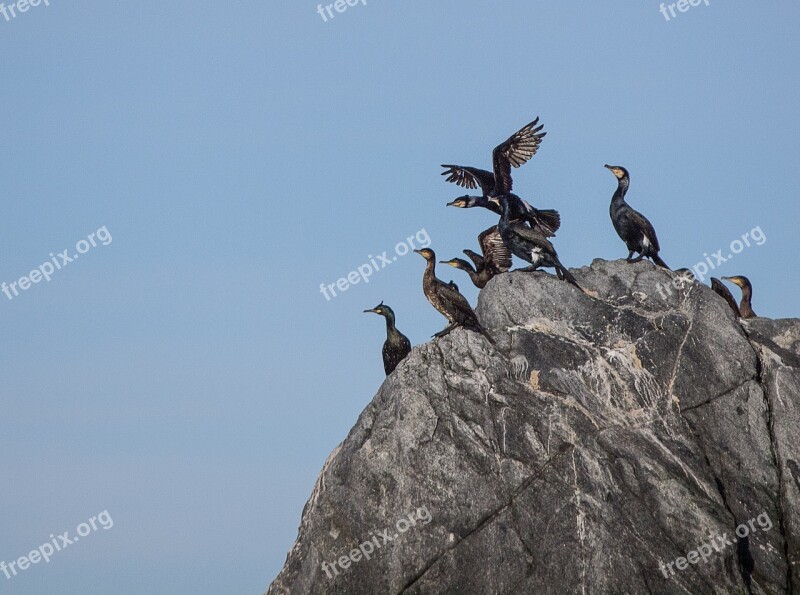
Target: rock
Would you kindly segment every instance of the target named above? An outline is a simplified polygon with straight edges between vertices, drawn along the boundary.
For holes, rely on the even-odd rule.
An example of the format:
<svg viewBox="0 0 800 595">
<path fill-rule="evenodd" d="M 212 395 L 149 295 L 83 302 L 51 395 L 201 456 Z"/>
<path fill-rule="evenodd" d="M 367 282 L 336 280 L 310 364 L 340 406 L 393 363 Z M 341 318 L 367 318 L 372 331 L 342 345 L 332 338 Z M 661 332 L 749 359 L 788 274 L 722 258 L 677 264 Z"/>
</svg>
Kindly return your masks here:
<svg viewBox="0 0 800 595">
<path fill-rule="evenodd" d="M 697 283 L 681 285 L 674 274 L 647 263 L 597 262 L 573 272 L 588 295 L 545 273 L 508 273 L 495 278 L 480 292 L 477 314 L 498 343 L 494 347 L 478 334 L 463 329 L 415 348 L 381 387 L 343 443 L 329 456 L 303 513 L 298 538 L 268 594 L 483 593 L 788 593 L 800 586 L 800 320 L 735 320 L 727 304 L 709 288 Z"/>
</svg>

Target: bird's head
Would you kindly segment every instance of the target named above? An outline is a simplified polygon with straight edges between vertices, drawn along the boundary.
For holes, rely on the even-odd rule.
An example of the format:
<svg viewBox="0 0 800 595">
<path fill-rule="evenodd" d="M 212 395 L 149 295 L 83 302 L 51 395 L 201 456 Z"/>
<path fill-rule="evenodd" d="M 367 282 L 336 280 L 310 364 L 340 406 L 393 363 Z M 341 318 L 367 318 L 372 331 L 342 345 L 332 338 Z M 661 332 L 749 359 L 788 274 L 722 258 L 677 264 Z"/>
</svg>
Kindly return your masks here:
<svg viewBox="0 0 800 595">
<path fill-rule="evenodd" d="M 428 248 L 425 248 L 420 250 L 414 250 L 415 253 L 419 254 L 429 262 L 435 262 L 435 255 L 434 251 Z"/>
<path fill-rule="evenodd" d="M 468 263 L 462 259 L 458 258 L 454 258 L 446 261 L 440 261 L 441 264 L 445 264 L 461 270 L 467 270 L 472 267 L 469 267 Z"/>
<path fill-rule="evenodd" d="M 452 206 L 460 208 L 468 208 L 474 205 L 474 199 L 468 195 L 466 195 L 457 198 L 451 202 L 447 203 L 447 206 Z"/>
<path fill-rule="evenodd" d="M 625 167 L 619 166 L 615 166 L 606 164 L 604 167 L 610 170 L 618 180 L 629 179 L 629 173 Z"/>
<path fill-rule="evenodd" d="M 365 310 L 364 313 L 374 313 L 386 317 L 393 316 L 393 312 L 391 308 L 383 303 L 383 300 L 380 304 L 372 309 Z"/>
<path fill-rule="evenodd" d="M 722 279 L 726 280 L 736 285 L 742 289 L 748 288 L 752 289 L 751 283 L 747 277 L 741 276 L 732 276 L 730 277 L 722 277 Z"/>
</svg>

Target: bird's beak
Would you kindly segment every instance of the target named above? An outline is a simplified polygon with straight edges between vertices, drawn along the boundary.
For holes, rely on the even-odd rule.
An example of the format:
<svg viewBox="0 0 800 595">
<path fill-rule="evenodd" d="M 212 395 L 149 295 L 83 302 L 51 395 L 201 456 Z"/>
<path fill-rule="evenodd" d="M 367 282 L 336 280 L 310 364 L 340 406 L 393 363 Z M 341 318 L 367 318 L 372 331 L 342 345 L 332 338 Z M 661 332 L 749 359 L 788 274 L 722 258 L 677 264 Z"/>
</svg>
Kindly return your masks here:
<svg viewBox="0 0 800 595">
<path fill-rule="evenodd" d="M 422 255 L 422 254 L 421 250 L 419 250 L 415 249 L 414 251 L 413 249 L 413 252 L 418 254 Z"/>
<path fill-rule="evenodd" d="M 362 311 L 365 313 L 377 313 L 375 309 L 370 309 Z"/>
<path fill-rule="evenodd" d="M 739 283 L 738 279 L 733 278 L 731 277 L 727 277 L 723 276 L 722 279 L 730 282 L 740 287 L 741 287 L 740 283 Z"/>
<path fill-rule="evenodd" d="M 605 163 L 604 168 L 611 170 L 613 166 L 606 164 Z"/>
<path fill-rule="evenodd" d="M 440 264 L 445 264 L 453 266 L 455 266 L 453 262 L 454 261 L 439 261 Z"/>
</svg>

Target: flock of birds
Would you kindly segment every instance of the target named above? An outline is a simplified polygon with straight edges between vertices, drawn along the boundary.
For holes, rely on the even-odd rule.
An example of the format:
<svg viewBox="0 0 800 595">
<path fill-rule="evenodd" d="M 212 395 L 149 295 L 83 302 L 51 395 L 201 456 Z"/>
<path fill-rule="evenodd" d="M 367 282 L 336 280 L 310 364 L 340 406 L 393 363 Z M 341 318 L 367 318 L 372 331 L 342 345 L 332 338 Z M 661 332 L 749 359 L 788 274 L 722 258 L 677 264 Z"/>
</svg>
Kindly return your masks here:
<svg viewBox="0 0 800 595">
<path fill-rule="evenodd" d="M 512 265 L 512 254 L 530 264 L 521 271 L 535 271 L 541 267 L 554 269 L 558 277 L 583 291 L 572 274 L 561 262 L 554 246 L 548 238 L 555 236 L 562 222 L 557 210 L 538 210 L 513 192 L 511 169 L 520 167 L 535 155 L 546 134 L 537 117 L 493 150 L 493 171 L 458 165 L 442 165 L 447 181 L 468 189 L 480 189 L 481 195 L 467 195 L 457 198 L 446 205 L 462 208 L 482 207 L 500 216 L 498 223 L 482 232 L 478 237 L 481 255 L 469 249 L 462 251 L 472 262 L 457 258 L 441 262 L 466 272 L 475 286 L 481 289 L 495 276 L 508 272 Z M 610 215 L 615 230 L 628 249 L 627 262 L 634 263 L 648 257 L 657 265 L 670 270 L 659 255 L 660 246 L 654 227 L 646 217 L 631 207 L 625 200 L 630 184 L 630 174 L 623 166 L 604 165 L 617 178 L 617 188 L 611 200 Z M 433 337 L 442 337 L 459 326 L 480 333 L 494 344 L 494 340 L 479 322 L 474 311 L 455 283 L 442 281 L 435 275 L 436 255 L 432 249 L 414 250 L 427 261 L 423 277 L 423 291 L 431 305 L 447 319 L 449 325 Z M 411 351 L 410 340 L 397 329 L 393 310 L 382 302 L 377 307 L 364 311 L 384 316 L 388 335 L 381 352 L 387 377 Z M 722 277 L 742 289 L 742 300 L 738 305 L 729 290 L 717 279 L 711 278 L 712 288 L 726 300 L 737 318 L 751 318 L 756 316 L 751 307 L 752 287 L 746 276 Z M 692 276 L 688 269 L 680 269 L 674 272 Z"/>
</svg>

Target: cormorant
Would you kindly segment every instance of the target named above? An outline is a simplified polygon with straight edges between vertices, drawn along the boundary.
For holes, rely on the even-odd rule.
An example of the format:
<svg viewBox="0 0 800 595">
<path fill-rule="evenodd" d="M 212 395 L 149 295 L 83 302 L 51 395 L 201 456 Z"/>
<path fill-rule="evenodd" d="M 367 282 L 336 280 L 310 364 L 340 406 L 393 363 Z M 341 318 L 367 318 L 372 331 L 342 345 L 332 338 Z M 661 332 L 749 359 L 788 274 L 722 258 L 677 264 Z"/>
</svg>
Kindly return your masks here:
<svg viewBox="0 0 800 595">
<path fill-rule="evenodd" d="M 711 285 L 712 289 L 726 301 L 735 315 L 735 318 L 741 318 L 740 310 L 733 296 L 726 286 L 717 278 L 711 277 Z"/>
<path fill-rule="evenodd" d="M 555 210 L 540 210 L 533 207 L 526 201 L 513 193 L 509 193 L 508 196 L 511 202 L 511 221 L 519 220 L 527 222 L 531 227 L 548 237 L 554 236 L 561 225 L 560 214 Z M 446 205 L 464 208 L 482 207 L 490 210 L 500 216 L 499 200 L 495 197 L 465 195 L 454 200 Z"/>
<path fill-rule="evenodd" d="M 537 125 L 540 119 L 536 118 L 495 148 L 493 152 L 493 172 L 471 167 L 448 164 L 441 165 L 446 168 L 442 175 L 448 176 L 447 181 L 469 189 L 481 188 L 482 196 L 474 196 L 466 195 L 455 200 L 447 205 L 464 208 L 479 207 L 489 208 L 499 215 L 499 206 L 488 199 L 508 194 L 512 199 L 512 219 L 522 218 L 548 236 L 553 236 L 560 226 L 560 214 L 554 210 L 538 210 L 516 195 L 512 193 L 513 184 L 511 176 L 511 167 L 519 167 L 535 155 L 546 133 L 541 131 L 544 125 Z"/>
<path fill-rule="evenodd" d="M 391 374 L 397 366 L 411 351 L 411 343 L 407 337 L 397 330 L 395 323 L 395 315 L 392 309 L 388 306 L 384 305 L 382 301 L 379 305 L 372 309 L 363 311 L 366 313 L 374 313 L 383 316 L 386 320 L 387 337 L 382 349 L 382 354 L 385 372 L 387 376 Z"/>
<path fill-rule="evenodd" d="M 558 278 L 567 281 L 583 291 L 572 274 L 560 261 L 553 245 L 543 234 L 520 223 L 510 221 L 510 206 L 506 196 L 499 197 L 502 213 L 498 228 L 502 238 L 505 244 L 513 254 L 530 263 L 532 265 L 520 270 L 533 271 L 540 267 L 550 267 L 555 268 Z"/>
<path fill-rule="evenodd" d="M 475 286 L 481 289 L 486 285 L 491 278 L 498 274 L 508 271 L 512 265 L 511 255 L 500 234 L 497 226 L 493 226 L 479 234 L 478 239 L 482 254 L 482 256 L 470 250 L 462 250 L 474 263 L 474 267 L 467 261 L 457 258 L 441 262 L 467 272 Z"/>
<path fill-rule="evenodd" d="M 751 303 L 752 297 L 752 286 L 748 278 L 743 276 L 735 276 L 731 277 L 722 277 L 723 280 L 726 280 L 740 287 L 742 293 L 742 297 L 739 306 L 740 313 L 743 319 L 755 318 L 758 315 L 753 311 Z"/>
<path fill-rule="evenodd" d="M 619 236 L 626 244 L 629 251 L 628 262 L 637 262 L 648 256 L 658 265 L 669 270 L 668 266 L 659 256 L 660 247 L 654 228 L 647 218 L 632 208 L 626 203 L 625 198 L 630 182 L 629 174 L 625 167 L 605 165 L 615 176 L 618 180 L 618 187 L 612 199 L 610 213 L 614 227 Z M 639 257 L 633 258 L 633 253 L 639 253 Z"/>
<path fill-rule="evenodd" d="M 459 326 L 481 333 L 494 345 L 494 341 L 485 329 L 480 324 L 477 317 L 466 298 L 450 284 L 445 283 L 435 276 L 435 254 L 433 250 L 427 248 L 413 251 L 419 254 L 428 262 L 423 277 L 423 290 L 428 300 L 435 309 L 445 316 L 450 324 L 433 337 L 443 337 Z"/>
<path fill-rule="evenodd" d="M 482 289 L 487 284 L 491 277 L 485 269 L 483 269 L 479 272 L 472 264 L 461 258 L 454 258 L 448 261 L 438 261 L 442 264 L 446 264 L 465 271 L 469 276 L 475 286 Z"/>
</svg>

